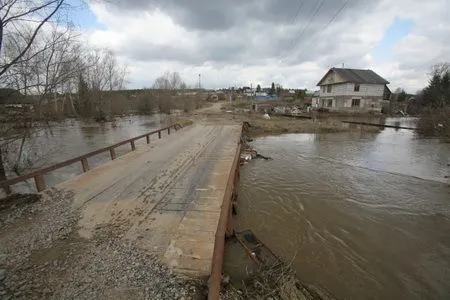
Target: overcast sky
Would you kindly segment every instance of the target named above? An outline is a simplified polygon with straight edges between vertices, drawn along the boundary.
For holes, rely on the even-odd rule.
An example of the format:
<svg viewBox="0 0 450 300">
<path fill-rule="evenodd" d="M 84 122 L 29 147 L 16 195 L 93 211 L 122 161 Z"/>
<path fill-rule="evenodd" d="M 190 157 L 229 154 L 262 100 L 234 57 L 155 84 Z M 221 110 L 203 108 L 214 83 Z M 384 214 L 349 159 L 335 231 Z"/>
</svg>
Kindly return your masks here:
<svg viewBox="0 0 450 300">
<path fill-rule="evenodd" d="M 268 87 L 273 81 L 286 87 L 315 89 L 315 85 L 330 67 L 370 68 L 389 81 L 391 89 L 403 87 L 410 92 L 415 92 L 426 84 L 428 71 L 432 64 L 442 61 L 450 61 L 450 0 L 444 0 L 278 0 L 230 0 L 226 1 L 204 0 L 110 0 L 104 2 L 97 0 L 75 14 L 76 21 L 87 33 L 87 38 L 94 46 L 111 48 L 128 66 L 129 88 L 150 87 L 155 79 L 165 71 L 178 71 L 188 85 L 195 85 L 198 80 L 198 74 L 202 74 L 202 87 L 215 88 L 256 84 Z"/>
</svg>

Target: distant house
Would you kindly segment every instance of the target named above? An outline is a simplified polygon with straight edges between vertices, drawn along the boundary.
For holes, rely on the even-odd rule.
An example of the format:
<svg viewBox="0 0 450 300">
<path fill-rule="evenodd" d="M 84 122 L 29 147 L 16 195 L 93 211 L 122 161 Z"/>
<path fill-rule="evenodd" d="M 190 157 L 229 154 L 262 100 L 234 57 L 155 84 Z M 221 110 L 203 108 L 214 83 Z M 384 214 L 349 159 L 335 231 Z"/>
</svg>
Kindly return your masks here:
<svg viewBox="0 0 450 300">
<path fill-rule="evenodd" d="M 319 92 L 320 91 L 315 91 L 312 96 L 311 106 L 314 108 L 318 108 L 320 103 Z"/>
<path fill-rule="evenodd" d="M 319 93 L 318 106 L 327 108 L 333 111 L 353 111 L 364 112 L 373 111 L 380 112 L 384 103 L 388 101 L 391 93 L 387 85 L 389 82 L 371 70 L 352 69 L 342 68 L 331 68 L 316 85 L 320 87 Z"/>
<path fill-rule="evenodd" d="M 254 100 L 263 101 L 274 101 L 278 100 L 278 96 L 274 95 L 264 95 L 266 96 L 262 95 L 256 95 L 255 97 L 254 95 Z"/>
</svg>

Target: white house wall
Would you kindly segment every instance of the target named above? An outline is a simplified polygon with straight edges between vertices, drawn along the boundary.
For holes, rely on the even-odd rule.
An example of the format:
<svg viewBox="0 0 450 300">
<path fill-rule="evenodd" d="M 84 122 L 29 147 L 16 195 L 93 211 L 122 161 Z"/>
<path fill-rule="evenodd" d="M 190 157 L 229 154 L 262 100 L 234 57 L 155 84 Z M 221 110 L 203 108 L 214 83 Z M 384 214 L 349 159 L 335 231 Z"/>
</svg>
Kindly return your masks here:
<svg viewBox="0 0 450 300">
<path fill-rule="evenodd" d="M 323 78 L 322 84 L 334 84 L 344 82 L 344 79 L 335 72 L 333 71 L 332 71 L 328 73 L 324 79 Z"/>
<path fill-rule="evenodd" d="M 332 89 L 330 93 L 327 92 L 327 87 L 325 84 L 325 92 L 323 92 L 323 87 L 320 88 L 319 95 L 321 97 L 347 96 L 354 96 L 355 98 L 360 97 L 383 97 L 384 91 L 384 85 L 380 84 L 360 84 L 360 88 L 358 92 L 354 91 L 354 83 L 343 83 L 341 84 L 333 84 Z"/>
</svg>

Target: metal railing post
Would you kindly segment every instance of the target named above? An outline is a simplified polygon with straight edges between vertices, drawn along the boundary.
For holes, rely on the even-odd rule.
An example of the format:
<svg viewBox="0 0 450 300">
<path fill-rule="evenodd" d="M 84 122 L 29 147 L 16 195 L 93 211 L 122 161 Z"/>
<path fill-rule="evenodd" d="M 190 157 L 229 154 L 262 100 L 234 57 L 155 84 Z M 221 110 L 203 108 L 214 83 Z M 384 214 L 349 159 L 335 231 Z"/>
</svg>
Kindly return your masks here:
<svg viewBox="0 0 450 300">
<path fill-rule="evenodd" d="M 136 149 L 134 140 L 132 141 L 130 141 L 131 149 L 133 151 Z"/>
<path fill-rule="evenodd" d="M 116 157 L 116 153 L 114 148 L 111 148 L 110 151 L 111 160 L 114 160 Z"/>
<path fill-rule="evenodd" d="M 150 142 L 150 135 L 147 135 L 146 138 L 147 144 L 151 143 Z"/>
<path fill-rule="evenodd" d="M 159 130 L 158 133 L 158 138 L 161 139 L 161 130 Z"/>
<path fill-rule="evenodd" d="M 89 166 L 87 158 L 85 158 L 81 159 L 81 160 L 83 171 L 84 172 L 90 171 L 89 170 Z"/>
<path fill-rule="evenodd" d="M 168 127 L 167 131 L 168 129 L 168 135 L 170 135 L 170 127 Z"/>
<path fill-rule="evenodd" d="M 46 187 L 45 180 L 43 174 L 39 174 L 35 176 L 34 177 L 35 185 L 38 192 L 44 191 Z"/>
</svg>

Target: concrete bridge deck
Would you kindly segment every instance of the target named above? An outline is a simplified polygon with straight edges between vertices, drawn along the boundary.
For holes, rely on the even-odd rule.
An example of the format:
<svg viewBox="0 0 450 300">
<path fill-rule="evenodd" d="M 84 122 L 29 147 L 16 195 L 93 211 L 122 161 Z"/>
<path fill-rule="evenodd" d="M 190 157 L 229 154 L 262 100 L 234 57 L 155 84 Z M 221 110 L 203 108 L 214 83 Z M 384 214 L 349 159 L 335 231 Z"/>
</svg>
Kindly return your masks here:
<svg viewBox="0 0 450 300">
<path fill-rule="evenodd" d="M 130 153 L 89 171 L 69 181 L 60 184 L 57 188 L 72 191 L 74 195 L 73 208 L 81 208 L 82 214 L 78 224 L 79 234 L 88 240 L 103 230 L 107 230 L 114 236 L 134 245 L 147 252 L 156 254 L 177 272 L 200 278 L 204 278 L 210 276 L 215 238 L 222 204 L 226 191 L 228 180 L 233 168 L 233 162 L 239 149 L 241 125 L 204 125 L 198 124 L 181 129 L 176 133 L 137 149 Z"/>
</svg>

